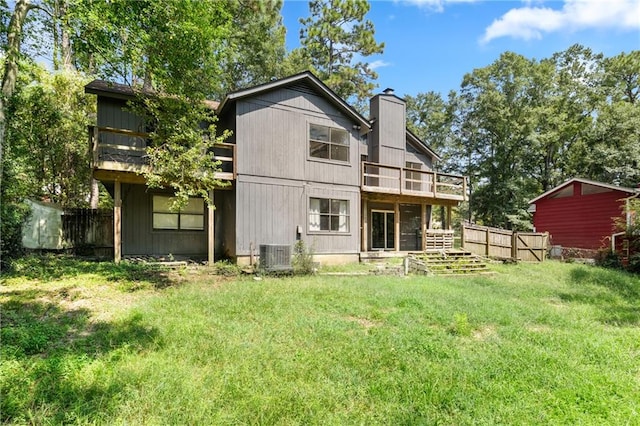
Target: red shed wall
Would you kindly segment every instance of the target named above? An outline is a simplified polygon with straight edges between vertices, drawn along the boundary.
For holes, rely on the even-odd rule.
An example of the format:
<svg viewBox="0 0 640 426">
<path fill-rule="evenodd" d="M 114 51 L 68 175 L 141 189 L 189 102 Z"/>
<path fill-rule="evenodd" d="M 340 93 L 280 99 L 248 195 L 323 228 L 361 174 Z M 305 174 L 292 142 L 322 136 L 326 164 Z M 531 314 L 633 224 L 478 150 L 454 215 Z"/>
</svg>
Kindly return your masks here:
<svg viewBox="0 0 640 426">
<path fill-rule="evenodd" d="M 614 218 L 624 218 L 622 211 L 624 203 L 623 199 L 630 195 L 625 192 L 612 190 L 607 192 L 585 195 L 581 194 L 582 183 L 573 181 L 574 189 L 573 196 L 558 198 L 552 198 L 557 192 L 537 201 L 533 220 L 536 232 L 549 232 L 551 236 L 551 243 L 565 247 L 578 248 L 597 249 L 608 244 L 608 238 L 615 230 Z"/>
</svg>

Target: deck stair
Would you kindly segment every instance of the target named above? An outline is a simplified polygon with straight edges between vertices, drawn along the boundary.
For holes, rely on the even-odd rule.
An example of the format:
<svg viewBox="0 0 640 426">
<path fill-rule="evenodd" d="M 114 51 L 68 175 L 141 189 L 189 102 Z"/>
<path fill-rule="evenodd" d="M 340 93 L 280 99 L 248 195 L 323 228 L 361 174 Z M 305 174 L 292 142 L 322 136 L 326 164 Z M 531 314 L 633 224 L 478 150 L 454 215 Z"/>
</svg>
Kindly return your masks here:
<svg viewBox="0 0 640 426">
<path fill-rule="evenodd" d="M 438 251 L 429 251 L 424 253 L 409 255 L 408 259 L 410 272 L 419 274 L 430 275 L 448 276 L 455 275 L 490 274 L 491 272 L 488 268 L 488 260 L 472 253 L 467 251 L 456 249 L 449 249 Z"/>
</svg>

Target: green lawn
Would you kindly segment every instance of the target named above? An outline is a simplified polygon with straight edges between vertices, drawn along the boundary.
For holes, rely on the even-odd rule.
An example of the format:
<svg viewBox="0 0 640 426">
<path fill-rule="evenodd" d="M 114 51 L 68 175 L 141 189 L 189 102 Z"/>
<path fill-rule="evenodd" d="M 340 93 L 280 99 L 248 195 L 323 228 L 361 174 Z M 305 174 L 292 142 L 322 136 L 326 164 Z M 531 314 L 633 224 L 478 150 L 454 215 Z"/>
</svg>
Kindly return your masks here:
<svg viewBox="0 0 640 426">
<path fill-rule="evenodd" d="M 14 275 L 4 275 L 0 295 L 2 305 L 1 418 L 6 423 L 60 424 L 387 424 L 547 424 L 640 425 L 640 277 L 583 265 L 554 263 L 493 266 L 494 276 L 454 278 L 362 276 L 327 276 L 271 278 L 217 278 L 202 270 L 166 271 L 125 264 L 120 266 L 52 258 L 23 260 Z"/>
</svg>

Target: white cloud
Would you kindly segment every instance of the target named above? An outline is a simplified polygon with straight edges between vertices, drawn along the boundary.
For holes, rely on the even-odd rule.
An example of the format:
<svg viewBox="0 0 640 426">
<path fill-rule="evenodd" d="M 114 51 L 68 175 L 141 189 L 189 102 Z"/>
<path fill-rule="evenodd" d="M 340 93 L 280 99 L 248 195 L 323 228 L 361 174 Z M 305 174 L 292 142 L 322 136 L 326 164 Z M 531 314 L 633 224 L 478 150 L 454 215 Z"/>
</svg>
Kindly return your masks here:
<svg viewBox="0 0 640 426">
<path fill-rule="evenodd" d="M 445 4 L 460 3 L 471 3 L 476 2 L 481 0 L 403 0 L 402 3 L 403 3 L 438 12 L 443 12 Z M 398 0 L 393 1 L 398 2 Z"/>
<path fill-rule="evenodd" d="M 486 43 L 494 39 L 502 37 L 520 38 L 526 40 L 542 38 L 543 34 L 560 31 L 573 31 L 587 29 L 607 29 L 636 30 L 640 29 L 640 0 L 565 0 L 561 9 L 553 9 L 546 7 L 524 7 L 512 9 L 491 24 L 486 30 L 481 42 Z"/>
<path fill-rule="evenodd" d="M 389 66 L 392 64 L 383 60 L 376 60 L 368 64 L 369 68 L 373 70 L 377 69 L 378 68 Z"/>
</svg>

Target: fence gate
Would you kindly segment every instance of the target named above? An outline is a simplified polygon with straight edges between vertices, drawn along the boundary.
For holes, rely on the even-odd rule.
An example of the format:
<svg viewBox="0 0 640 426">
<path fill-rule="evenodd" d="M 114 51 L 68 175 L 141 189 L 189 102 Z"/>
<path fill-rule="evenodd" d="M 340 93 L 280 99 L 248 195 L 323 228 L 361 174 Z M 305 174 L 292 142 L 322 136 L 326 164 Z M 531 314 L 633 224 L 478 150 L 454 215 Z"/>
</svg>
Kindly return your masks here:
<svg viewBox="0 0 640 426">
<path fill-rule="evenodd" d="M 548 233 L 518 232 L 496 228 L 488 227 L 467 223 L 463 223 L 462 228 L 462 247 L 475 254 L 502 259 L 513 259 L 521 261 L 534 262 L 543 262 L 546 256 L 548 241 Z"/>
</svg>

